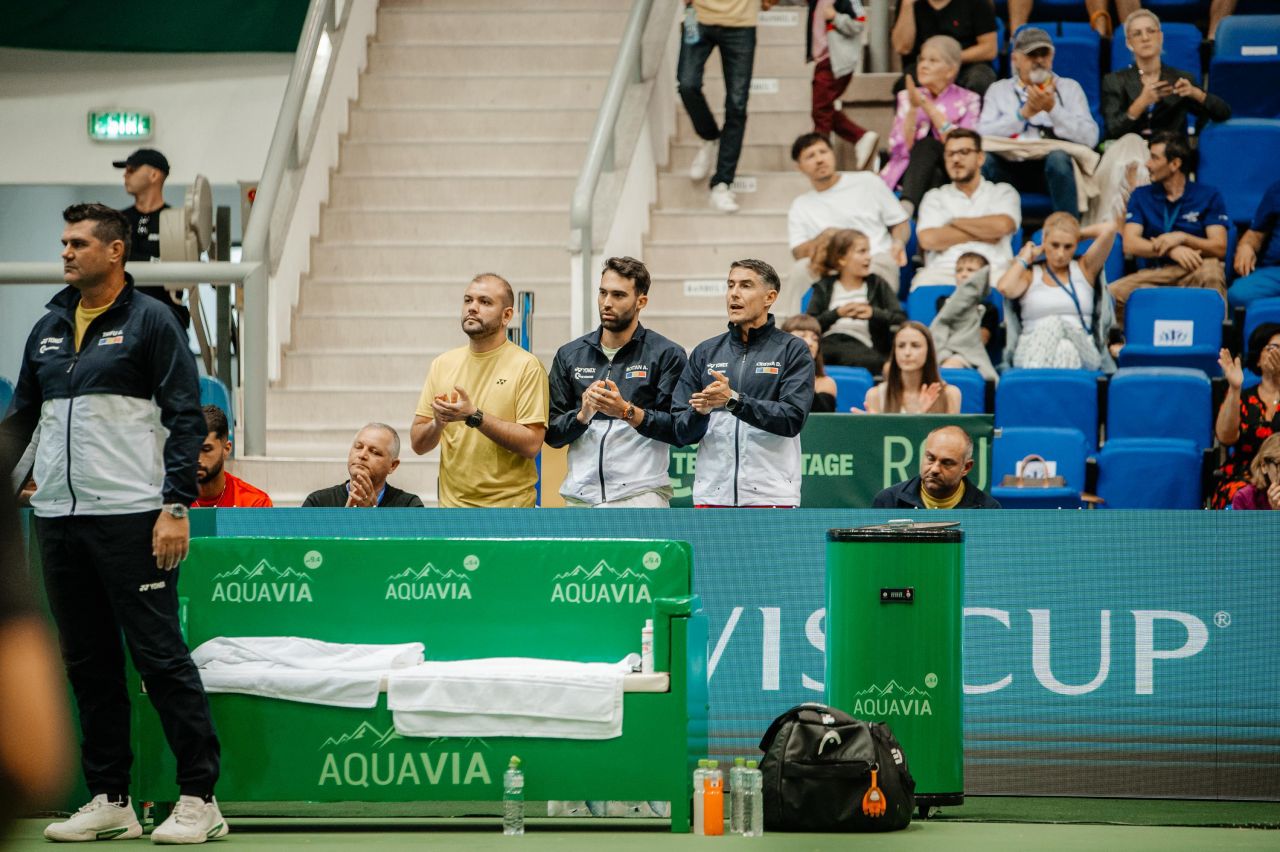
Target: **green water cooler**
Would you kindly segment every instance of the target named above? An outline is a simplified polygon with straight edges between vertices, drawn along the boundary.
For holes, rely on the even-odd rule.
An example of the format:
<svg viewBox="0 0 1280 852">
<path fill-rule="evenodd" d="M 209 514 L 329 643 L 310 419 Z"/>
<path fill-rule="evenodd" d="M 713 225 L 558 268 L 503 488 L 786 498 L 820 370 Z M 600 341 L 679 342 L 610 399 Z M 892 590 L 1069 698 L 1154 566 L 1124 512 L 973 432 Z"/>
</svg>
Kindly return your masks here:
<svg viewBox="0 0 1280 852">
<path fill-rule="evenodd" d="M 901 743 L 916 782 L 916 798 L 922 814 L 931 806 L 963 804 L 963 734 L 962 648 L 964 537 L 957 523 L 892 522 L 884 525 L 829 530 L 826 554 L 826 702 L 860 719 L 888 723 Z"/>
</svg>

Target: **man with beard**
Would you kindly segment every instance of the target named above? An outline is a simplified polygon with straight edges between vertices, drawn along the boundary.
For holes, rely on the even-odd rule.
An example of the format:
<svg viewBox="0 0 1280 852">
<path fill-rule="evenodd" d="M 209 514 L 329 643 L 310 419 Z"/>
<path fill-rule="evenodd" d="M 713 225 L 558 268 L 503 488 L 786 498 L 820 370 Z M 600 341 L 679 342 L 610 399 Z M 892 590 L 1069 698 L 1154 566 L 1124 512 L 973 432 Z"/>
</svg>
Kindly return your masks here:
<svg viewBox="0 0 1280 852">
<path fill-rule="evenodd" d="M 301 506 L 305 508 L 420 508 L 424 505 L 418 496 L 396 488 L 387 483 L 388 476 L 399 466 L 400 438 L 395 429 L 388 425 L 374 422 L 363 427 L 353 440 L 348 457 L 349 478 L 346 482 L 310 493 Z"/>
<path fill-rule="evenodd" d="M 228 420 L 222 409 L 214 405 L 204 405 L 203 410 L 208 432 L 201 446 L 197 471 L 199 497 L 193 504 L 193 508 L 221 508 L 242 507 L 251 508 L 272 507 L 273 503 L 267 493 L 225 471 L 225 464 L 232 451 Z"/>
<path fill-rule="evenodd" d="M 538 472 L 534 460 L 542 446 L 548 420 L 549 391 L 547 374 L 536 357 L 508 340 L 505 332 L 514 315 L 514 293 L 509 283 L 496 273 L 480 273 L 469 283 L 463 298 L 462 330 L 469 338 L 469 344 L 441 354 L 431 363 L 411 428 L 411 446 L 419 456 L 441 446 L 438 502 L 441 507 L 534 507 Z"/>
<path fill-rule="evenodd" d="M 643 263 L 631 257 L 613 257 L 604 262 L 597 298 L 601 327 L 559 348 L 550 373 L 551 417 L 545 441 L 554 448 L 569 444 L 567 473 L 560 491 L 568 506 L 606 508 L 668 508 L 671 495 L 668 444 L 678 444 L 670 411 L 673 391 L 688 361 L 682 347 L 640 324 L 639 315 L 647 303 L 651 277 Z"/>
<path fill-rule="evenodd" d="M 975 486 L 967 477 L 974 464 L 972 438 L 958 426 L 946 426 L 935 430 L 926 437 L 919 475 L 883 490 L 873 500 L 872 508 L 957 509 L 1000 509 L 1000 503 Z"/>
</svg>

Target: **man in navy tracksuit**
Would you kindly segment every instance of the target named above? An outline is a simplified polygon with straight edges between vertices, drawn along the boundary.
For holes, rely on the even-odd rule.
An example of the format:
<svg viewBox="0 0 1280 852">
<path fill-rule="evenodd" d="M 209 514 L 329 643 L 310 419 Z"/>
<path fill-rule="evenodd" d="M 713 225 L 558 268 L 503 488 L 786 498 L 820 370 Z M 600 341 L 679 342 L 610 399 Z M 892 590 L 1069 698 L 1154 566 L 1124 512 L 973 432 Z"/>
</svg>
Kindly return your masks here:
<svg viewBox="0 0 1280 852">
<path fill-rule="evenodd" d="M 614 257 L 605 261 L 598 292 L 600 328 L 561 347 L 550 370 L 550 421 L 545 440 L 553 448 L 569 444 L 567 473 L 560 492 L 568 505 L 604 508 L 667 508 L 671 495 L 668 445 L 678 444 L 670 411 L 674 390 L 688 362 L 682 347 L 639 324 L 639 315 L 649 299 L 650 275 L 642 262 L 629 257 Z"/>
<path fill-rule="evenodd" d="M 63 253 L 65 288 L 55 296 L 29 336 L 10 414 L 0 425 L 0 474 L 8 474 L 38 428 L 33 505 L 50 606 L 59 630 L 64 663 L 76 697 L 82 730 L 82 764 L 92 800 L 69 819 L 46 827 L 45 837 L 59 841 L 127 839 L 143 833 L 128 798 L 131 765 L 130 718 L 121 634 L 158 714 L 177 763 L 180 800 L 171 817 L 151 834 L 155 842 L 195 843 L 228 833 L 212 795 L 219 771 L 219 750 L 206 695 L 179 628 L 176 567 L 188 551 L 187 507 L 197 498 L 196 466 L 206 429 L 200 406 L 197 371 L 183 331 L 168 306 L 137 293 L 124 267 L 129 248 L 129 223 L 121 213 L 99 204 L 78 204 L 64 210 Z"/>
<path fill-rule="evenodd" d="M 806 421 L 814 392 L 815 364 L 804 341 L 777 328 L 769 309 L 778 297 L 780 282 L 776 271 L 764 261 L 749 259 L 733 263 L 727 281 L 728 332 L 697 345 L 680 381 L 673 406 L 678 442 L 684 444 L 699 443 L 693 492 L 694 505 L 700 507 L 797 507 L 801 497 L 801 460 L 800 433 Z"/>
</svg>

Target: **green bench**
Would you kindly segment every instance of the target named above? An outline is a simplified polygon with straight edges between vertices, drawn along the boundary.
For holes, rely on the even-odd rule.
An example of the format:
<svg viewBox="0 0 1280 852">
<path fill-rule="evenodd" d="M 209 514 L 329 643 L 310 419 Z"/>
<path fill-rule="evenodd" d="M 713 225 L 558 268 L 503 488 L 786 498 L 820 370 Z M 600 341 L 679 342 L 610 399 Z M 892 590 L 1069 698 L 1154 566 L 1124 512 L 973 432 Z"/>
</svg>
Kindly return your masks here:
<svg viewBox="0 0 1280 852">
<path fill-rule="evenodd" d="M 478 739 L 401 737 L 395 733 L 384 691 L 373 710 L 339 708 L 234 694 L 209 696 L 222 748 L 222 773 L 217 792 L 223 802 L 396 802 L 500 800 L 503 771 L 511 754 L 522 757 L 528 800 L 671 801 L 671 831 L 689 831 L 692 770 L 707 748 L 707 625 L 691 586 L 691 553 L 685 542 L 639 540 L 197 538 L 182 568 L 179 584 L 184 628 L 191 648 L 217 636 L 296 636 L 348 643 L 424 642 L 428 661 L 517 656 L 610 663 L 640 649 L 643 621 L 655 619 L 655 670 L 668 678 L 628 676 L 641 690 L 624 692 L 623 736 L 606 741 L 513 737 Z M 135 801 L 156 802 L 161 812 L 175 798 L 174 766 L 150 704 L 134 700 Z"/>
</svg>

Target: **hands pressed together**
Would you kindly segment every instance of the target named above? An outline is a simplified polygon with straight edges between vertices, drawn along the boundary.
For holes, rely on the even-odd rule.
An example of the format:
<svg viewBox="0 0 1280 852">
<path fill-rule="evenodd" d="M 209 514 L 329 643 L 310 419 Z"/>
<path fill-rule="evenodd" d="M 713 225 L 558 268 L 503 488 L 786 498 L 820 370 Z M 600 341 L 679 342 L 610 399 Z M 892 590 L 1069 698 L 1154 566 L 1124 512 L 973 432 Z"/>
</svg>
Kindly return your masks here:
<svg viewBox="0 0 1280 852">
<path fill-rule="evenodd" d="M 439 394 L 434 397 L 432 407 L 434 416 L 439 422 L 446 423 L 459 422 L 463 421 L 477 410 L 475 405 L 470 399 L 466 391 L 456 385 L 453 391 L 445 394 Z"/>
<path fill-rule="evenodd" d="M 625 419 L 625 413 L 631 404 L 621 396 L 617 384 L 608 378 L 590 384 L 582 393 L 581 407 L 577 416 L 579 422 L 586 423 L 598 412 L 614 418 Z"/>
<path fill-rule="evenodd" d="M 725 406 L 733 394 L 727 377 L 714 370 L 709 371 L 716 380 L 709 384 L 701 391 L 693 394 L 690 398 L 691 407 L 700 414 L 706 415 L 715 409 Z"/>
</svg>

